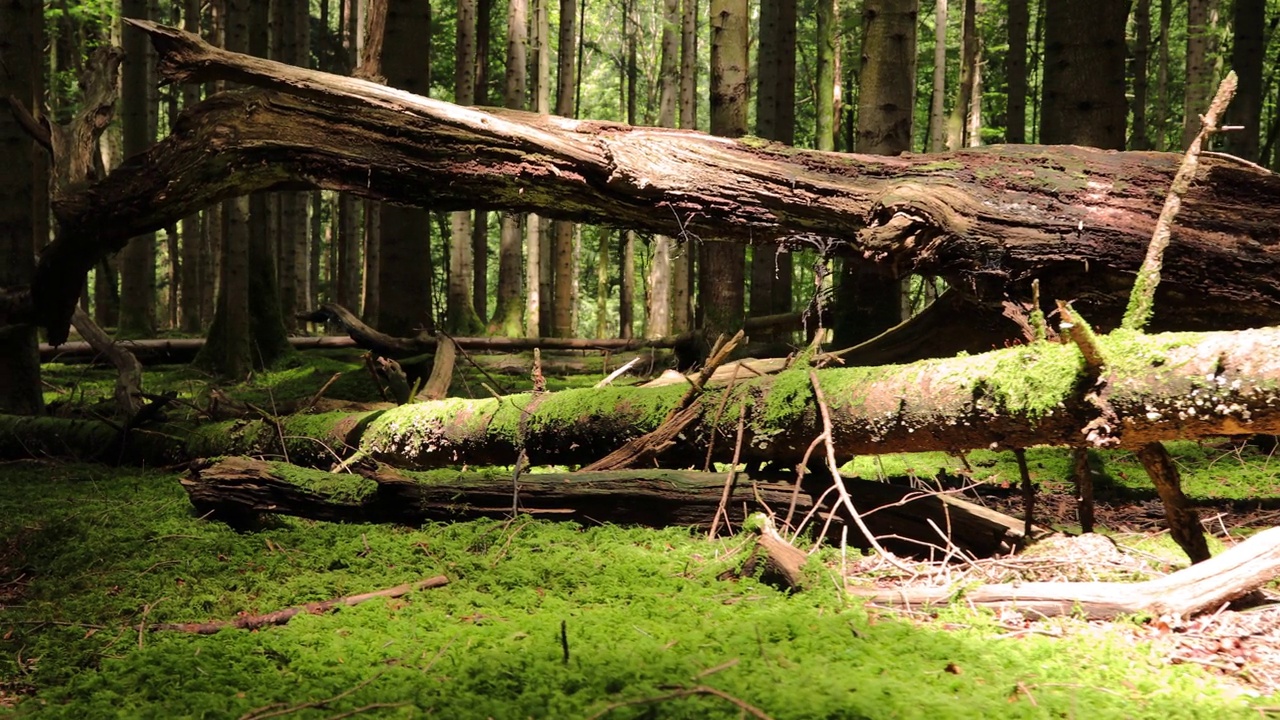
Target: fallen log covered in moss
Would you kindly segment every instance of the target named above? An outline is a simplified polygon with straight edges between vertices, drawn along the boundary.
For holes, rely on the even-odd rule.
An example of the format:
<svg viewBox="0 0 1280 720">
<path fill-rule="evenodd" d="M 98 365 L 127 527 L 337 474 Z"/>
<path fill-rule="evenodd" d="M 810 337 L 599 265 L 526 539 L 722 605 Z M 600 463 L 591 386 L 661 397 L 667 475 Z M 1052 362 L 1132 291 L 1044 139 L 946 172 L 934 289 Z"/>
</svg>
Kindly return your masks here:
<svg viewBox="0 0 1280 720">
<path fill-rule="evenodd" d="M 252 522 L 259 513 L 271 513 L 342 522 L 392 522 L 408 524 L 511 516 L 514 511 L 538 517 L 572 520 L 586 524 L 610 522 L 660 527 L 682 525 L 705 529 L 711 525 L 725 482 L 725 474 L 670 470 L 628 470 L 600 472 L 521 474 L 517 480 L 510 471 L 462 472 L 447 470 L 416 472 L 382 468 L 362 472 L 334 474 L 241 457 L 194 462 L 181 482 L 200 513 L 213 511 L 220 517 L 239 524 Z M 850 478 L 844 479 L 873 533 L 882 538 L 882 543 L 904 554 L 943 557 L 948 549 L 937 528 L 949 528 L 951 543 L 968 554 L 981 557 L 1013 552 L 1024 544 L 1021 521 L 948 495 L 920 492 L 901 486 Z M 731 523 L 737 528 L 750 513 L 764 510 L 786 515 L 795 496 L 794 522 L 807 518 L 821 528 L 832 511 L 836 536 L 844 520 L 834 502 L 816 505 L 806 491 L 795 495 L 789 483 L 759 482 L 739 477 L 725 506 Z M 858 547 L 869 546 L 852 526 L 849 542 Z"/>
</svg>

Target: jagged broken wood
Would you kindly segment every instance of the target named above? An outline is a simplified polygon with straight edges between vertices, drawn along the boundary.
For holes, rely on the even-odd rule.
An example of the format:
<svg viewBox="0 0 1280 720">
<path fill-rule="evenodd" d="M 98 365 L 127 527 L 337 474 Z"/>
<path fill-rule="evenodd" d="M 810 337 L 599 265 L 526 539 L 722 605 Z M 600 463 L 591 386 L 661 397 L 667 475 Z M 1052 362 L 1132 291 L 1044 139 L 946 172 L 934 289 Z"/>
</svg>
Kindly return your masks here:
<svg viewBox="0 0 1280 720">
<path fill-rule="evenodd" d="M 250 522 L 262 512 L 341 522 L 393 522 L 406 524 L 510 516 L 512 487 L 509 472 L 439 472 L 415 473 L 385 467 L 356 474 L 331 474 L 241 457 L 194 462 L 181 482 L 199 512 L 215 511 L 219 516 L 236 523 Z M 683 525 L 707 529 L 720 502 L 723 474 L 672 470 L 626 470 L 622 471 L 521 474 L 518 491 L 519 511 L 537 517 L 574 520 L 585 524 L 607 522 L 663 526 Z M 941 541 L 929 522 L 952 529 L 952 543 L 978 557 L 1009 553 L 1024 545 L 1021 523 L 1002 514 L 946 494 L 922 493 L 906 487 L 849 478 L 847 482 L 874 535 L 885 538 L 880 541 L 904 554 L 942 557 Z M 751 513 L 786 506 L 792 494 L 789 484 L 741 479 L 725 507 L 732 522 L 740 523 Z M 801 512 L 835 512 L 837 527 L 844 516 L 838 507 L 815 507 L 808 497 L 801 499 Z M 867 541 L 854 530 L 850 542 L 865 548 Z"/>
<path fill-rule="evenodd" d="M 1026 582 L 1018 584 L 988 584 L 969 589 L 953 588 L 898 588 L 891 590 L 852 590 L 873 602 L 901 607 L 916 607 L 945 604 L 959 597 L 965 604 L 984 608 L 1017 610 L 1032 616 L 1053 616 L 1079 613 L 1091 618 L 1108 619 L 1123 615 L 1144 614 L 1182 618 L 1221 608 L 1224 604 L 1248 595 L 1280 575 L 1280 528 L 1271 528 L 1252 536 L 1214 557 L 1158 579 L 1138 583 L 1084 582 Z"/>
<path fill-rule="evenodd" d="M 129 20 L 154 38 L 163 76 L 172 83 L 224 79 L 268 89 L 218 95 L 183 114 L 170 137 L 116 169 L 108 178 L 64 198 L 55 208 L 60 237 L 42 254 L 30 304 L 14 313 L 45 325 L 53 342 L 61 342 L 88 268 L 136 234 L 162 226 L 225 197 L 272 188 L 325 187 L 372 198 L 445 210 L 478 207 L 536 211 L 547 216 L 624 225 L 679 237 L 784 243 L 879 260 L 889 267 L 943 277 L 969 301 L 1000 305 L 1011 296 L 1019 300 L 1038 277 L 1046 299 L 1080 297 L 1077 308 L 1102 329 L 1117 322 L 1179 158 L 1159 153 L 1111 153 L 1075 147 L 1005 146 L 940 155 L 887 157 L 808 152 L 756 141 L 716 138 L 694 133 L 460 107 L 352 78 L 335 76 L 218 50 L 179 30 Z M 1272 229 L 1280 223 L 1280 180 L 1259 167 L 1217 156 L 1203 158 L 1166 259 L 1154 328 L 1242 327 L 1280 322 L 1280 251 Z"/>
</svg>

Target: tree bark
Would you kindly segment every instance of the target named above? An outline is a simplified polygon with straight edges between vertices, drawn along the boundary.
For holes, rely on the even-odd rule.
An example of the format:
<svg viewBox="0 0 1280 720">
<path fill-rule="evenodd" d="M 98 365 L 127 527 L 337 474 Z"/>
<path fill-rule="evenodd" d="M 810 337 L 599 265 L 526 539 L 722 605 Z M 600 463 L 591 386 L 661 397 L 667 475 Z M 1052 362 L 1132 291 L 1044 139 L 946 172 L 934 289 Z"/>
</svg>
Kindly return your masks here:
<svg viewBox="0 0 1280 720">
<path fill-rule="evenodd" d="M 131 338 L 153 337 L 156 330 L 156 237 L 153 232 L 138 236 L 138 241 L 126 245 L 120 255 L 120 310 L 118 336 Z M 125 159 L 145 151 L 154 142 L 151 101 L 154 55 L 145 39 L 136 33 L 127 33 L 122 37 L 126 56 L 121 73 L 121 115 L 124 143 L 123 152 Z M 123 0 L 121 11 L 123 17 L 148 20 L 148 0 Z"/>
<path fill-rule="evenodd" d="M 317 184 L 379 199 L 451 209 L 477 206 L 544 212 L 562 218 L 605 221 L 650 231 L 762 242 L 784 239 L 790 244 L 851 253 L 944 278 L 974 301 L 995 303 L 1028 297 L 1030 280 L 1039 278 L 1044 298 L 1078 298 L 1076 308 L 1099 328 L 1112 327 L 1124 305 L 1179 158 L 1171 155 L 1099 152 L 1081 148 L 1005 147 L 934 156 L 874 157 L 777 149 L 688 133 L 541 118 L 509 111 L 485 112 L 391 92 L 379 86 L 221 52 L 182 34 L 150 27 L 162 49 L 169 79 L 201 81 L 218 75 L 267 85 L 278 91 L 213 97 L 183 117 L 174 134 L 99 183 L 70 194 L 55 205 L 60 237 L 41 257 L 27 313 L 36 313 L 55 343 L 62 341 L 86 271 L 134 234 L 161 226 L 225 197 L 261 189 Z M 1207 157 L 1193 191 L 1187 195 L 1166 264 L 1154 329 L 1237 328 L 1280 320 L 1280 251 L 1270 239 L 1280 220 L 1280 181 L 1263 171 L 1220 157 Z M 373 159 L 397 147 L 394 169 Z"/>
<path fill-rule="evenodd" d="M 1007 22 L 1008 42 L 1005 69 L 1008 96 L 1005 140 L 1009 143 L 1022 144 L 1027 142 L 1027 111 L 1028 81 L 1027 58 L 1029 49 L 1028 36 L 1030 17 L 1028 0 L 1008 0 L 1007 6 L 1008 18 Z"/>
<path fill-rule="evenodd" d="M 1227 152 L 1252 161 L 1259 160 L 1260 128 L 1263 98 L 1263 69 L 1267 43 L 1266 28 L 1266 0 L 1235 0 L 1233 25 L 1234 31 L 1230 66 L 1237 74 L 1239 83 L 1236 95 L 1227 109 L 1223 124 L 1241 126 L 1241 129 L 1226 133 L 1225 148 Z"/>
</svg>

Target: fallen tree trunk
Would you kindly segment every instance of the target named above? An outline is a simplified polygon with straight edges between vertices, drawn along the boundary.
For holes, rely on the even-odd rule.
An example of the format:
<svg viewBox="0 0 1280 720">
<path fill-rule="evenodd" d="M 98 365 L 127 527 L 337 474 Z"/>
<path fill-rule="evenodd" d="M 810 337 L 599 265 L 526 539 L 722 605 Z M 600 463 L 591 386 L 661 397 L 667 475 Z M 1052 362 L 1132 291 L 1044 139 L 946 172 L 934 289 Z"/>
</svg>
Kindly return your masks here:
<svg viewBox="0 0 1280 720">
<path fill-rule="evenodd" d="M 1108 361 L 1100 385 L 1092 385 L 1077 347 L 1039 342 L 975 356 L 923 361 L 902 366 L 824 369 L 817 373 L 833 417 L 835 454 L 845 458 L 860 454 L 1086 444 L 1086 426 L 1096 442 L 1132 449 L 1161 440 L 1280 432 L 1280 327 L 1225 333 L 1146 335 L 1119 333 L 1097 339 Z M 0 457 L 62 455 L 119 457 L 163 465 L 203 456 L 241 454 L 290 457 L 295 463 L 322 465 L 356 454 L 396 466 L 421 469 L 457 465 L 513 465 L 522 449 L 533 464 L 585 464 L 605 456 L 629 440 L 654 431 L 686 392 L 682 384 L 663 387 L 608 387 L 479 399 L 451 398 L 367 413 L 292 416 L 220 423 L 156 425 L 121 433 L 118 427 L 98 421 L 0 416 Z M 710 388 L 702 397 L 701 414 L 658 459 L 665 467 L 701 466 L 711 436 L 717 436 L 712 459 L 724 462 L 732 458 L 739 415 L 747 413 L 741 461 L 795 465 L 822 429 L 806 367 L 768 376 L 738 379 L 731 388 Z M 1108 424 L 1098 425 L 1105 404 Z"/>
<path fill-rule="evenodd" d="M 448 471 L 417 473 L 384 468 L 361 474 L 330 474 L 240 457 L 194 463 L 181 482 L 200 513 L 212 511 L 235 523 L 250 521 L 259 513 L 284 514 L 328 521 L 417 523 L 511 516 L 514 502 L 521 514 L 588 523 L 609 522 L 663 527 L 677 525 L 707 529 L 720 501 L 724 474 L 668 470 L 634 470 L 599 472 L 523 474 L 515 484 L 509 472 L 467 473 Z M 885 483 L 849 479 L 845 480 L 873 534 L 884 538 L 881 542 L 903 554 L 944 557 L 947 543 L 934 528 L 950 528 L 950 543 L 979 558 L 1009 553 L 1024 545 L 1021 521 L 948 495 L 928 494 Z M 725 508 L 735 527 L 754 511 L 786 512 L 794 492 L 789 484 L 754 482 L 743 476 Z M 820 528 L 827 512 L 839 512 L 829 503 L 815 511 L 813 499 L 803 492 L 797 499 L 795 521 L 814 515 Z M 851 526 L 850 543 L 859 548 L 869 545 Z M 837 517 L 834 528 L 844 523 Z"/>
<path fill-rule="evenodd" d="M 968 605 L 998 609 L 1012 609 L 1031 615 L 1053 616 L 1080 613 L 1090 618 L 1107 619 L 1139 613 L 1184 619 L 1200 612 L 1218 609 L 1226 603 L 1252 593 L 1280 575 L 1280 528 L 1271 528 L 1255 535 L 1214 557 L 1159 579 L 1137 583 L 1081 582 L 1026 582 L 1018 584 L 983 585 L 963 591 L 957 588 L 901 588 L 883 591 L 853 591 L 873 602 L 905 607 L 945 604 L 959 597 Z"/>
<path fill-rule="evenodd" d="M 180 83 L 224 79 L 271 89 L 218 95 L 182 115 L 171 136 L 125 163 L 100 182 L 62 197 L 55 207 L 60 237 L 43 252 L 29 305 L 16 308 L 17 319 L 35 318 L 59 344 L 89 268 L 141 232 L 159 228 L 221 199 L 262 190 L 321 186 L 375 199 L 438 209 L 498 208 L 633 227 L 675 236 L 811 247 L 880 261 L 893 270 L 941 276 L 973 301 L 1000 305 L 1009 297 L 1027 299 L 1031 280 L 1040 279 L 1045 299 L 1079 298 L 1078 309 L 1103 329 L 1120 315 L 1179 159 L 1169 154 L 1106 152 L 1076 147 L 1003 146 L 940 155 L 887 157 L 809 152 L 755 141 L 708 137 L 697 133 L 464 108 L 366 82 L 229 53 L 178 30 L 130 20 L 153 37 L 164 78 Z M 1280 322 L 1280 250 L 1272 229 L 1280 224 L 1280 180 L 1261 168 L 1222 156 L 1203 157 L 1201 174 L 1187 197 L 1165 263 L 1155 328 L 1239 327 Z"/>
</svg>

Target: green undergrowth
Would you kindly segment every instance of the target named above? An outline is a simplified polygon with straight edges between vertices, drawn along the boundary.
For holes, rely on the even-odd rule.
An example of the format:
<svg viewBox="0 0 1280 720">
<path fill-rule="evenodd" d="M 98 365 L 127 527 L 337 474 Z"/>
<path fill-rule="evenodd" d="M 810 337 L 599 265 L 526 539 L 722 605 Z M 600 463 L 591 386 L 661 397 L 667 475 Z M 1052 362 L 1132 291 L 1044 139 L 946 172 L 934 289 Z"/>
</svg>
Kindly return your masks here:
<svg viewBox="0 0 1280 720">
<path fill-rule="evenodd" d="M 952 607 L 936 622 L 917 624 L 839 598 L 833 581 L 791 596 L 751 579 L 719 579 L 741 562 L 740 538 L 712 543 L 678 528 L 661 531 L 516 519 L 406 528 L 333 524 L 285 518 L 248 533 L 196 517 L 174 475 L 85 465 L 26 462 L 0 465 L 0 702 L 23 699 L 11 713 L 17 717 L 234 718 L 277 702 L 293 718 L 327 718 L 358 710 L 361 717 L 586 718 L 622 702 L 661 697 L 678 687 L 708 686 L 781 718 L 894 718 L 1049 717 L 1202 718 L 1246 717 L 1248 706 L 1195 665 L 1171 666 L 1145 645 L 1097 634 L 1011 636 L 987 616 Z M 134 630 L 134 623 L 224 619 L 398 585 L 444 573 L 449 585 L 322 615 L 301 615 L 286 625 L 253 632 L 226 630 L 211 636 Z M 738 718 L 743 711 L 721 697 L 698 695 L 612 709 L 607 718 Z"/>
</svg>

